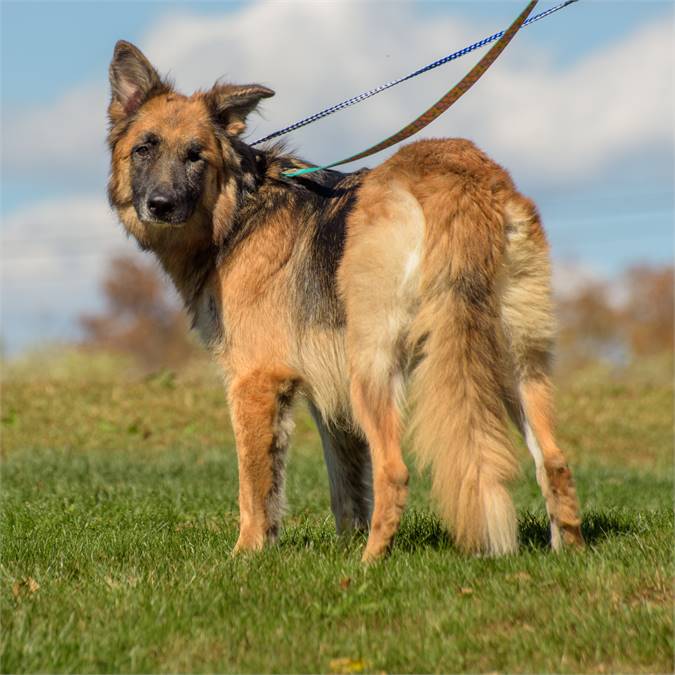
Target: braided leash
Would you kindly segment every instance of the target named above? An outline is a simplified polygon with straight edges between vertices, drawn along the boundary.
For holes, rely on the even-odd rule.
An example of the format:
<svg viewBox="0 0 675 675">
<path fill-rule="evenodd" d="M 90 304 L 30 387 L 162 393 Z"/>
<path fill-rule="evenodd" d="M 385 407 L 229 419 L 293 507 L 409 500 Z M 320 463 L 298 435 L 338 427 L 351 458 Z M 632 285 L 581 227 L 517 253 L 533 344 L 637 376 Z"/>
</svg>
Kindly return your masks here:
<svg viewBox="0 0 675 675">
<path fill-rule="evenodd" d="M 407 75 L 388 82 L 343 101 L 281 129 L 255 141 L 250 145 L 254 146 L 294 131 L 305 126 L 369 98 L 392 87 L 461 57 L 489 44 L 502 37 L 506 31 L 500 31 L 473 44 L 444 57 Z M 567 0 L 528 19 L 523 23 L 523 27 L 528 26 L 560 10 L 577 1 L 578 0 Z"/>
<path fill-rule="evenodd" d="M 389 147 L 407 138 L 421 130 L 444 112 L 476 83 L 497 58 L 519 30 L 538 1 L 532 0 L 494 46 L 489 51 L 471 70 L 464 78 L 432 106 L 416 119 L 398 132 L 366 150 L 330 164 L 284 171 L 282 174 L 287 177 L 296 177 L 336 166 L 369 156 Z"/>
</svg>

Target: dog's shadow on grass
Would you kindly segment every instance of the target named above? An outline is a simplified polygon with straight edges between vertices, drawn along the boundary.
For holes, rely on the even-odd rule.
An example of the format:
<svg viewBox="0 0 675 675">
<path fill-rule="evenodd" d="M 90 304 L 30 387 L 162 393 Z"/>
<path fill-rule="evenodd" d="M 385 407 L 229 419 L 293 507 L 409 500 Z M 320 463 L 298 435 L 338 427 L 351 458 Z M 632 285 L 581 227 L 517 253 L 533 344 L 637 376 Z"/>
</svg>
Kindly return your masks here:
<svg viewBox="0 0 675 675">
<path fill-rule="evenodd" d="M 611 538 L 628 534 L 634 531 L 629 522 L 619 514 L 610 512 L 611 513 L 594 513 L 584 514 L 582 518 L 582 534 L 587 545 L 591 546 Z M 521 544 L 524 548 L 535 549 L 546 549 L 550 547 L 550 526 L 547 518 L 527 513 L 519 519 L 519 536 Z"/>
<path fill-rule="evenodd" d="M 395 549 L 402 552 L 413 553 L 425 550 L 455 550 L 453 540 L 439 519 L 431 511 L 413 510 L 404 515 L 400 528 L 395 538 Z M 586 544 L 591 546 L 612 538 L 632 533 L 635 529 L 626 517 L 620 513 L 611 511 L 604 513 L 591 512 L 583 515 L 582 531 Z M 526 512 L 519 515 L 519 542 L 522 550 L 550 550 L 550 524 L 545 514 Z M 281 542 L 282 546 L 294 548 L 332 548 L 335 544 L 335 531 L 325 524 L 319 531 L 311 527 L 299 526 L 286 531 Z M 361 531 L 342 534 L 338 540 L 346 548 L 358 551 L 365 545 L 367 534 Z"/>
<path fill-rule="evenodd" d="M 429 513 L 416 512 L 405 517 L 397 534 L 395 546 L 400 550 L 411 552 L 427 549 L 441 550 L 454 548 L 451 537 L 437 518 Z M 626 518 L 615 512 L 593 513 L 585 514 L 582 521 L 582 531 L 586 544 L 590 546 L 611 538 L 631 533 L 634 529 Z M 550 525 L 545 515 L 526 513 L 519 517 L 519 539 L 522 549 L 539 550 L 550 549 Z"/>
</svg>

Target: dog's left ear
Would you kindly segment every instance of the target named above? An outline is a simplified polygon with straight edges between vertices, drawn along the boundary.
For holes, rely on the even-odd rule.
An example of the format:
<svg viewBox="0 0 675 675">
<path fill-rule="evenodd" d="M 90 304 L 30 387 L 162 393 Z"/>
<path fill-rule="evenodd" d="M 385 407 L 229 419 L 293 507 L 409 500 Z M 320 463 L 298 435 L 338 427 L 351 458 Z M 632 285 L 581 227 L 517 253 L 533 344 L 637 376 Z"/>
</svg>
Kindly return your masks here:
<svg viewBox="0 0 675 675">
<path fill-rule="evenodd" d="M 258 84 L 240 85 L 216 84 L 206 95 L 207 101 L 216 124 L 231 136 L 239 136 L 246 128 L 246 118 L 257 106 L 261 99 L 273 96 L 275 92 L 268 88 Z"/>
</svg>

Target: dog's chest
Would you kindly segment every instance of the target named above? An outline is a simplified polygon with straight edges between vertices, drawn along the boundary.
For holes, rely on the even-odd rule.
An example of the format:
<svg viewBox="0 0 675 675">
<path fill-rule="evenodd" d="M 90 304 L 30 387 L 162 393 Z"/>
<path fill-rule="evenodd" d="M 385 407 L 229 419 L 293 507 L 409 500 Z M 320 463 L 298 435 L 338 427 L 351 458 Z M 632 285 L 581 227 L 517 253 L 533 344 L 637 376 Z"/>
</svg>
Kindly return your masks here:
<svg viewBox="0 0 675 675">
<path fill-rule="evenodd" d="M 222 345 L 224 337 L 224 327 L 223 322 L 222 309 L 212 289 L 207 287 L 201 294 L 194 305 L 193 318 L 192 325 L 205 347 L 211 351 L 218 350 Z"/>
</svg>

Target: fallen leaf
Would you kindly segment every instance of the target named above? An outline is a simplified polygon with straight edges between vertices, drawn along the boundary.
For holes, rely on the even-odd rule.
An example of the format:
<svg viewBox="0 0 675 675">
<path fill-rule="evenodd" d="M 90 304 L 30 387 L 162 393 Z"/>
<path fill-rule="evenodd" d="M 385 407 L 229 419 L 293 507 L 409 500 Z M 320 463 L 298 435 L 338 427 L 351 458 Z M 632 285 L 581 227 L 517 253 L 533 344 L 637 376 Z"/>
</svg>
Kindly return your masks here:
<svg viewBox="0 0 675 675">
<path fill-rule="evenodd" d="M 30 594 L 34 594 L 40 587 L 39 583 L 31 577 L 25 577 L 25 578 L 15 581 L 12 587 L 12 593 L 15 598 L 18 598 L 23 595 Z"/>
<path fill-rule="evenodd" d="M 526 582 L 531 581 L 532 577 L 528 573 L 523 571 L 520 571 L 510 575 L 507 575 L 507 579 L 514 581 Z"/>
<path fill-rule="evenodd" d="M 345 590 L 350 587 L 351 582 L 351 578 L 347 577 L 343 577 L 345 578 L 340 579 L 339 584 L 341 589 Z"/>
<path fill-rule="evenodd" d="M 346 657 L 338 658 L 330 660 L 329 667 L 331 672 L 340 675 L 346 675 L 363 672 L 369 665 L 367 661 L 360 659 L 354 659 Z"/>
</svg>

